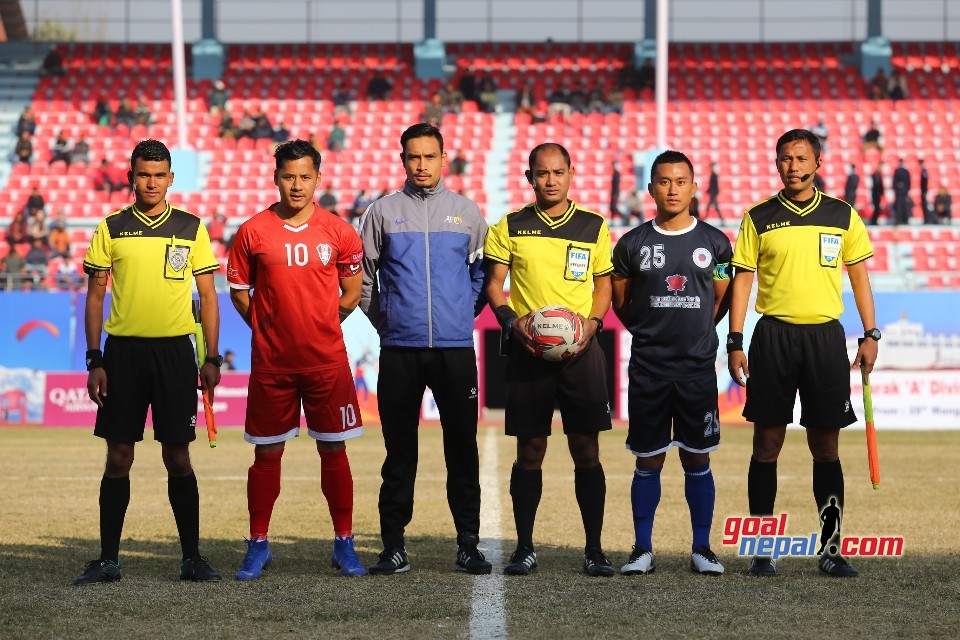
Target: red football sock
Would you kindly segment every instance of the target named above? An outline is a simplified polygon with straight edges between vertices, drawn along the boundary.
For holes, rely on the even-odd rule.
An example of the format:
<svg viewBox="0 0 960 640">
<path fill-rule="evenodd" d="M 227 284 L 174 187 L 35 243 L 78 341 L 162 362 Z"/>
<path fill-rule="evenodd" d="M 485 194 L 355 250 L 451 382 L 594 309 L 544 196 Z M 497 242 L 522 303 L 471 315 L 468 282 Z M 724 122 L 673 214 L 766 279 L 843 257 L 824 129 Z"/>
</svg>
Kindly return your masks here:
<svg viewBox="0 0 960 640">
<path fill-rule="evenodd" d="M 256 450 L 254 464 L 248 469 L 248 508 L 250 515 L 250 536 L 252 540 L 266 539 L 273 508 L 281 489 L 281 460 L 283 451 L 266 451 Z"/>
<path fill-rule="evenodd" d="M 328 451 L 318 450 L 321 458 L 321 485 L 322 491 L 327 500 L 336 536 L 347 537 L 352 534 L 353 490 L 353 481 L 346 448 L 336 451 Z"/>
</svg>

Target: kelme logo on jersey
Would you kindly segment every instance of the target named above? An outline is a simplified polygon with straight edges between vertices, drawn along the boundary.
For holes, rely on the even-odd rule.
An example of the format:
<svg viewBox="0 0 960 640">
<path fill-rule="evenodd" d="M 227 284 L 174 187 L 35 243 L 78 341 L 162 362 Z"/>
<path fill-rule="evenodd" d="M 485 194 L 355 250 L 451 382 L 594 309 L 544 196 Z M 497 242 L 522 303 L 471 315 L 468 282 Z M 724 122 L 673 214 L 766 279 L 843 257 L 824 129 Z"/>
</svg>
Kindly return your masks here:
<svg viewBox="0 0 960 640">
<path fill-rule="evenodd" d="M 567 250 L 566 270 L 565 279 L 572 280 L 584 280 L 588 271 L 590 263 L 590 249 L 568 245 Z"/>
<path fill-rule="evenodd" d="M 329 262 L 332 256 L 332 247 L 328 244 L 321 243 L 316 246 L 317 253 L 322 263 L 326 266 Z"/>
<path fill-rule="evenodd" d="M 820 233 L 821 266 L 825 266 L 836 267 L 841 248 L 841 236 L 838 234 L 832 234 Z"/>
<path fill-rule="evenodd" d="M 167 245 L 167 261 L 171 269 L 175 272 L 181 272 L 187 265 L 190 248 L 186 246 L 173 246 Z"/>
<path fill-rule="evenodd" d="M 699 268 L 707 268 L 710 264 L 712 257 L 711 252 L 705 248 L 696 248 L 692 255 L 693 261 Z"/>
</svg>

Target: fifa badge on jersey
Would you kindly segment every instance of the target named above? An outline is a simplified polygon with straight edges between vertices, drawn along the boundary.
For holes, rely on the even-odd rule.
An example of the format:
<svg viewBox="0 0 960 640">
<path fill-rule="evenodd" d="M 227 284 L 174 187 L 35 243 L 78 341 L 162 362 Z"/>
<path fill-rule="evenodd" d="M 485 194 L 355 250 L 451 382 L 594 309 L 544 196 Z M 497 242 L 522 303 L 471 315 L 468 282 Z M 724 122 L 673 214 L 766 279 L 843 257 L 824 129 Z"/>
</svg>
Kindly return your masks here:
<svg viewBox="0 0 960 640">
<path fill-rule="evenodd" d="M 168 279 L 184 279 L 184 271 L 188 263 L 190 246 L 169 244 L 166 247 L 166 259 L 164 267 L 164 277 Z"/>
<path fill-rule="evenodd" d="M 319 257 L 322 263 L 326 266 L 329 262 L 332 256 L 333 251 L 330 245 L 322 243 L 317 245 L 316 249 Z"/>
<path fill-rule="evenodd" d="M 841 248 L 841 236 L 837 234 L 820 233 L 820 267 L 836 268 L 839 263 L 839 259 Z"/>
<path fill-rule="evenodd" d="M 564 277 L 567 280 L 584 281 L 589 270 L 591 251 L 589 248 L 577 247 L 571 244 L 567 248 L 566 265 Z"/>
<path fill-rule="evenodd" d="M 709 266 L 712 259 L 712 254 L 707 248 L 696 248 L 692 255 L 693 261 L 699 268 L 706 268 Z"/>
</svg>

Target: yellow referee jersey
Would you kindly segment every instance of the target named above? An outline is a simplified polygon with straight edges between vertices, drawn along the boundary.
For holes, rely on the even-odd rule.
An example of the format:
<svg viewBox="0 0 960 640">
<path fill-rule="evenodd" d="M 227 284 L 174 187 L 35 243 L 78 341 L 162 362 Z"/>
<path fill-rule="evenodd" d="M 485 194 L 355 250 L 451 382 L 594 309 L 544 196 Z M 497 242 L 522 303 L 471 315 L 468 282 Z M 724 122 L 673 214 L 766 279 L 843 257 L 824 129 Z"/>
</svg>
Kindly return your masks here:
<svg viewBox="0 0 960 640">
<path fill-rule="evenodd" d="M 810 203 L 794 203 L 781 192 L 776 196 L 757 204 L 747 211 L 743 218 L 732 261 L 735 268 L 757 272 L 758 286 L 756 312 L 793 324 L 816 324 L 838 319 L 843 311 L 841 295 L 842 263 L 850 266 L 873 256 L 872 247 L 862 219 L 850 204 L 816 190 Z"/>
<path fill-rule="evenodd" d="M 100 222 L 93 236 L 84 260 L 84 270 L 89 274 L 112 270 L 113 280 L 110 314 L 103 328 L 109 335 L 152 338 L 180 336 L 193 333 L 196 328 L 191 309 L 193 285 L 191 277 L 216 271 L 219 265 L 213 253 L 207 230 L 196 215 L 168 205 L 164 212 L 154 217 L 147 216 L 130 206 L 110 215 Z"/>
<path fill-rule="evenodd" d="M 585 316 L 589 315 L 592 307 L 593 277 L 610 275 L 613 271 L 610 234 L 603 215 L 577 207 L 571 200 L 568 210 L 561 216 L 552 219 L 534 203 L 508 214 L 488 231 L 483 254 L 488 260 L 510 266 L 510 306 L 521 316 L 548 305 L 563 305 Z"/>
</svg>

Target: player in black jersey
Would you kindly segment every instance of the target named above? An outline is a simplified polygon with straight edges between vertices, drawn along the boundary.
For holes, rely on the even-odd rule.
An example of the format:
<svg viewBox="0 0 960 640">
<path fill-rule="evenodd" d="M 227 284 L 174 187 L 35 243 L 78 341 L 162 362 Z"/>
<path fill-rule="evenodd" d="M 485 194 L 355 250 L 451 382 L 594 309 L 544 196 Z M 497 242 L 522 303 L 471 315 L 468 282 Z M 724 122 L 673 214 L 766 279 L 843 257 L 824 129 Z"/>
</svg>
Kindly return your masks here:
<svg viewBox="0 0 960 640">
<path fill-rule="evenodd" d="M 709 540 L 715 500 L 715 489 L 708 454 L 719 446 L 718 394 L 715 361 L 719 342 L 714 325 L 726 314 L 732 252 L 729 240 L 720 230 L 690 216 L 689 205 L 697 189 L 692 163 L 683 153 L 668 150 L 654 159 L 648 191 L 657 203 L 656 217 L 625 234 L 613 250 L 613 310 L 632 334 L 628 397 L 629 423 L 627 447 L 637 458 L 631 493 L 636 540 L 633 552 L 620 572 L 626 575 L 651 573 L 654 569 L 652 538 L 653 521 L 661 493 L 660 476 L 667 452 L 676 445 L 685 475 L 685 493 L 690 510 L 693 533 L 691 569 L 699 574 L 720 575 L 725 570 L 710 548 Z"/>
</svg>

